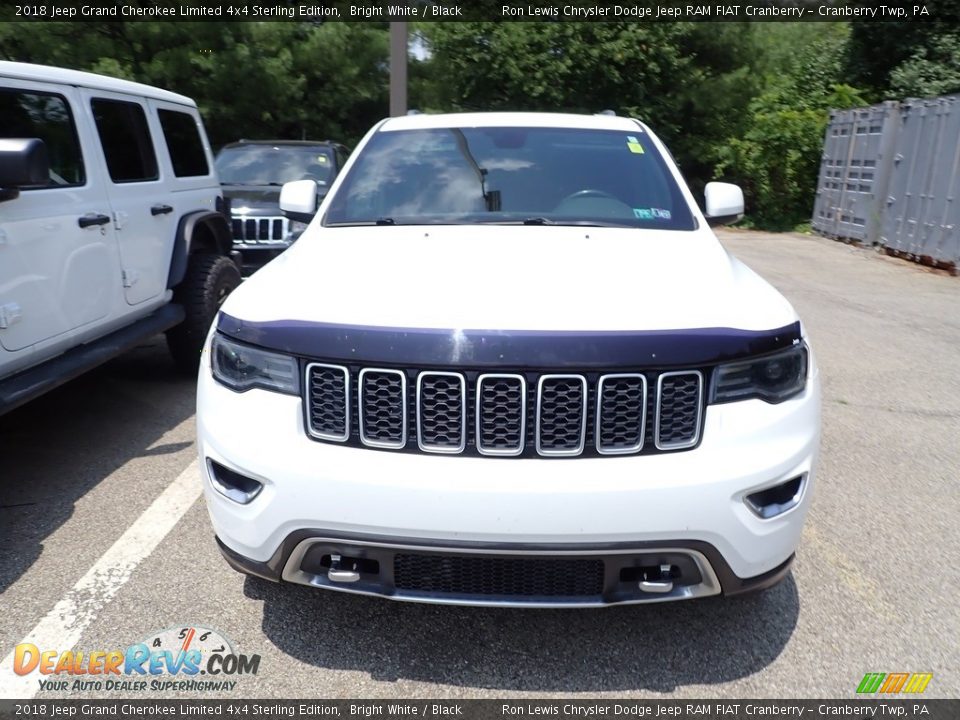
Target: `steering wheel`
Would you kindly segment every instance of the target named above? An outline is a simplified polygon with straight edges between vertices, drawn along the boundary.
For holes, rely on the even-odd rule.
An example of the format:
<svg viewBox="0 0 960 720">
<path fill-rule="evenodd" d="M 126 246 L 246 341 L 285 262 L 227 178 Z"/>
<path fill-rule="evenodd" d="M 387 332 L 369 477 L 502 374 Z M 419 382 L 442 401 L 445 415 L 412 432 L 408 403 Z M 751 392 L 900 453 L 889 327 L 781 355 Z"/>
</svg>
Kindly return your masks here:
<svg viewBox="0 0 960 720">
<path fill-rule="evenodd" d="M 614 195 L 598 189 L 583 189 L 567 196 L 555 206 L 554 212 L 563 215 L 588 215 L 594 217 L 623 218 L 633 216 L 632 208 Z"/>
</svg>

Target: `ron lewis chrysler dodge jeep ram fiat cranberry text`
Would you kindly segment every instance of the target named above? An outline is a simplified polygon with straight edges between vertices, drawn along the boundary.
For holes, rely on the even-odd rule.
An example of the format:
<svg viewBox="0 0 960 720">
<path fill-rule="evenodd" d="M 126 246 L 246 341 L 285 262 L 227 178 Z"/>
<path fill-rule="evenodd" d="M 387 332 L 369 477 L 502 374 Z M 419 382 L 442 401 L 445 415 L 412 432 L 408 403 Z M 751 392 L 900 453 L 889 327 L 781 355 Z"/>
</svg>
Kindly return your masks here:
<svg viewBox="0 0 960 720">
<path fill-rule="evenodd" d="M 299 242 L 227 297 L 208 342 L 199 377 L 198 426 L 206 499 L 221 549 L 231 566 L 265 578 L 406 600 L 472 604 L 587 606 L 689 598 L 764 588 L 785 577 L 795 553 L 813 487 L 820 428 L 818 375 L 803 327 L 785 298 L 722 248 L 709 226 L 742 214 L 743 196 L 736 186 L 711 182 L 702 214 L 664 146 L 642 122 L 612 115 L 488 114 L 406 116 L 382 121 L 367 134 L 318 209 L 312 180 L 285 185 L 280 205 L 294 220 L 315 217 Z"/>
</svg>

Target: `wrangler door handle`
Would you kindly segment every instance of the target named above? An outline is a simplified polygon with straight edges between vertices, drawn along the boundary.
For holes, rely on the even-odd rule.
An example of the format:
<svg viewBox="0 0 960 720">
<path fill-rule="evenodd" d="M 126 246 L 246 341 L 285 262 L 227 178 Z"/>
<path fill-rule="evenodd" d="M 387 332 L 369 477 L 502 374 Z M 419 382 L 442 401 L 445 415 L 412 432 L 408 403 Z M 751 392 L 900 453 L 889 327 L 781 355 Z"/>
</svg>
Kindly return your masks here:
<svg viewBox="0 0 960 720">
<path fill-rule="evenodd" d="M 151 215 L 156 216 L 158 215 L 171 213 L 174 209 L 170 206 L 165 204 L 159 204 L 151 207 Z"/>
<path fill-rule="evenodd" d="M 78 224 L 80 228 L 86 228 L 95 225 L 104 225 L 110 223 L 110 216 L 103 214 L 88 214 L 78 218 Z"/>
</svg>

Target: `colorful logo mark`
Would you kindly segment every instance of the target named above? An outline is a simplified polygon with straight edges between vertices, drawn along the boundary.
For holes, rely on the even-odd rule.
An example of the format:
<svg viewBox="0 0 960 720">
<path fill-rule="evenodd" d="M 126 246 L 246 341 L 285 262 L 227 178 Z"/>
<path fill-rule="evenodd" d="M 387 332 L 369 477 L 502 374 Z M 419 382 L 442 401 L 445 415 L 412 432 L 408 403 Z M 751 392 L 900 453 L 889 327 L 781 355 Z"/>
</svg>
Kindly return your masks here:
<svg viewBox="0 0 960 720">
<path fill-rule="evenodd" d="M 913 694 L 923 693 L 933 677 L 933 673 L 866 673 L 856 691 L 859 694 L 873 694 L 877 693 L 888 694 L 908 693 Z"/>
</svg>

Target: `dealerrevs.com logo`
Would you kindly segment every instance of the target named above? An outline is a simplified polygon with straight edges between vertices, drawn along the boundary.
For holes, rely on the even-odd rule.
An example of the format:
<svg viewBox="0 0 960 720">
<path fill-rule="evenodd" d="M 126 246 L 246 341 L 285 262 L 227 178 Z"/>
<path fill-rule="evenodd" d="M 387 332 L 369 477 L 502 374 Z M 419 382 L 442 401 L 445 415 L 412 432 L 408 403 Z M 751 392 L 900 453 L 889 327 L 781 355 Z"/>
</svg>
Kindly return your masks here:
<svg viewBox="0 0 960 720">
<path fill-rule="evenodd" d="M 137 692 L 146 691 L 233 691 L 238 683 L 237 676 L 257 675 L 261 657 L 257 654 L 246 655 L 235 652 L 231 641 L 218 631 L 198 626 L 183 626 L 152 633 L 143 640 L 124 649 L 83 651 L 42 649 L 31 643 L 23 643 L 15 647 L 13 670 L 17 675 L 26 676 L 36 672 L 41 690 L 70 692 L 79 691 Z"/>
</svg>

